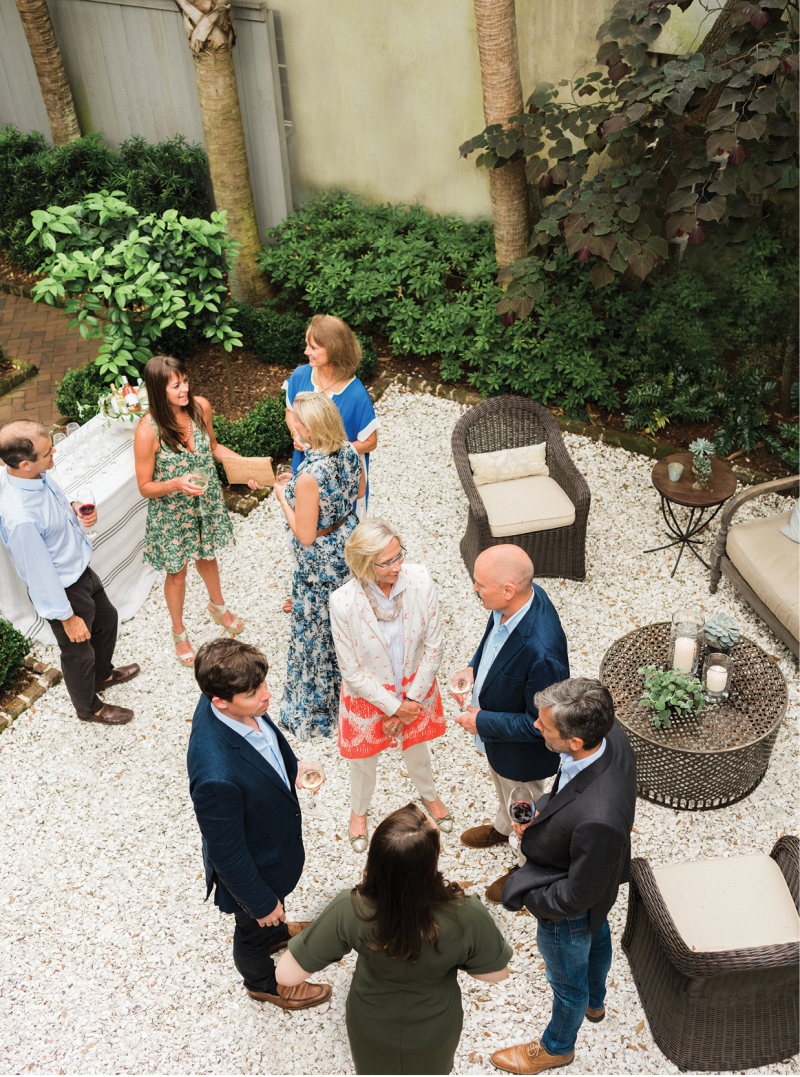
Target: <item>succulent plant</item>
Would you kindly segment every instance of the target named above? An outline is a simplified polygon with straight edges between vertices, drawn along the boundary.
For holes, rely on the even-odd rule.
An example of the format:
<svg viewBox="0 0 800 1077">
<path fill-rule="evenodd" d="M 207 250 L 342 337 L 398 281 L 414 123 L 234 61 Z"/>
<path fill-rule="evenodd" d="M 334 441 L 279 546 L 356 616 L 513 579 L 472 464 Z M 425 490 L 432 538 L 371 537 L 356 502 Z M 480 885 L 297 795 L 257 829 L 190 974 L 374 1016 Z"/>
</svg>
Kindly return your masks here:
<svg viewBox="0 0 800 1077">
<path fill-rule="evenodd" d="M 709 644 L 720 646 L 727 649 L 737 644 L 740 639 L 739 625 L 735 618 L 725 613 L 715 613 L 704 623 L 704 635 Z"/>
<path fill-rule="evenodd" d="M 693 711 L 699 714 L 704 708 L 703 690 L 701 682 L 694 676 L 674 669 L 662 670 L 652 665 L 638 670 L 639 674 L 645 677 L 645 694 L 639 701 L 640 705 L 654 710 L 650 720 L 655 728 L 670 728 L 672 723 L 670 715 L 688 714 Z"/>
<path fill-rule="evenodd" d="M 689 446 L 689 450 L 692 454 L 693 458 L 693 466 L 696 474 L 702 478 L 707 478 L 711 472 L 711 459 L 714 455 L 715 451 L 714 445 L 706 439 L 700 438 L 692 442 Z"/>
</svg>

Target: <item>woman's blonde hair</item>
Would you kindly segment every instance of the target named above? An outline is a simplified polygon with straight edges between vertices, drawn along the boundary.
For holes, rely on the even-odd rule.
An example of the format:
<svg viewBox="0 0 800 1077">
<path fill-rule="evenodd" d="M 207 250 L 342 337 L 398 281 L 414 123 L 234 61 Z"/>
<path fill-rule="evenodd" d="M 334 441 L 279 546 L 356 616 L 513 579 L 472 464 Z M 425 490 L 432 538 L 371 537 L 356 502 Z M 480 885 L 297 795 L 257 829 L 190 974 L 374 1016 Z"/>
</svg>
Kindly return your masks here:
<svg viewBox="0 0 800 1077">
<path fill-rule="evenodd" d="M 328 454 L 338 451 L 348 443 L 347 437 L 341 416 L 335 404 L 322 392 L 300 392 L 295 397 L 293 403 L 293 413 L 296 419 L 306 427 L 312 449 Z"/>
<path fill-rule="evenodd" d="M 344 546 L 344 554 L 347 565 L 354 577 L 360 581 L 368 581 L 375 582 L 377 578 L 374 566 L 375 560 L 394 538 L 403 546 L 402 536 L 394 526 L 383 518 L 368 518 L 356 526 Z"/>
<path fill-rule="evenodd" d="M 338 379 L 351 378 L 355 375 L 361 361 L 362 353 L 361 347 L 354 333 L 346 323 L 337 317 L 321 314 L 313 316 L 306 332 L 306 340 L 312 340 L 316 346 L 326 349 L 328 359 Z"/>
</svg>

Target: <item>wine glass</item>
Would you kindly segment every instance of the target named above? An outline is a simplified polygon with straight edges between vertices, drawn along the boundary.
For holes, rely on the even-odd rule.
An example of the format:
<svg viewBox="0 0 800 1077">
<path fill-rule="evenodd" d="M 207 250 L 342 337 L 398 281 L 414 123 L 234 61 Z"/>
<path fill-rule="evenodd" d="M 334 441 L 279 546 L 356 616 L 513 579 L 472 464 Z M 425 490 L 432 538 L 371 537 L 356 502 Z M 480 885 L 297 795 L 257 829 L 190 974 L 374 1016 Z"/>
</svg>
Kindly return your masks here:
<svg viewBox="0 0 800 1077">
<path fill-rule="evenodd" d="M 309 791 L 310 795 L 307 809 L 309 813 L 314 813 L 316 809 L 316 799 L 314 794 L 318 791 L 326 779 L 324 767 L 320 764 L 313 762 L 302 764 L 299 773 L 301 787 Z"/>
<path fill-rule="evenodd" d="M 471 669 L 465 666 L 458 669 L 451 674 L 449 686 L 452 693 L 458 697 L 460 706 L 464 706 L 469 695 L 473 684 L 473 677 Z"/>
<path fill-rule="evenodd" d="M 66 438 L 66 434 L 62 432 L 58 432 L 53 436 L 54 460 L 54 469 L 59 485 L 63 487 L 63 482 L 60 475 L 56 458 L 60 452 L 59 447 Z"/>
<path fill-rule="evenodd" d="M 508 799 L 508 812 L 512 822 L 518 825 L 524 826 L 533 821 L 535 810 L 534 796 L 529 787 L 523 785 L 513 788 Z"/>
<path fill-rule="evenodd" d="M 293 472 L 291 465 L 287 464 L 279 464 L 276 469 L 276 481 L 282 485 L 285 485 L 291 479 Z"/>
<path fill-rule="evenodd" d="M 77 491 L 75 499 L 78 505 L 78 514 L 86 518 L 94 513 L 96 506 L 95 496 L 91 488 L 87 486 L 80 486 Z M 91 541 L 97 538 L 97 533 L 93 530 L 85 531 L 85 537 Z"/>
<path fill-rule="evenodd" d="M 66 436 L 68 437 L 76 433 L 80 429 L 80 425 L 76 422 L 71 422 L 66 424 Z"/>
<path fill-rule="evenodd" d="M 209 484 L 210 478 L 207 472 L 201 469 L 196 469 L 187 475 L 187 479 L 191 484 L 200 488 L 204 493 Z M 193 510 L 196 515 L 203 515 L 204 510 L 202 500 L 202 495 L 198 495 L 196 503 L 193 506 Z"/>
</svg>

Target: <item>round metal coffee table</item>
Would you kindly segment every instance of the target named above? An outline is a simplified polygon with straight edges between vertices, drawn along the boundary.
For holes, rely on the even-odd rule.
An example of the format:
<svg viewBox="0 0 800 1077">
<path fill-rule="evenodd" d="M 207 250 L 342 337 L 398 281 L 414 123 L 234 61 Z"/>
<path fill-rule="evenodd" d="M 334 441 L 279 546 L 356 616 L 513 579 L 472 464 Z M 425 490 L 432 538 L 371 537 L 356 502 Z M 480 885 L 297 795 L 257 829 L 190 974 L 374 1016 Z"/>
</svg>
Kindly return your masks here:
<svg viewBox="0 0 800 1077">
<path fill-rule="evenodd" d="M 787 704 L 786 684 L 779 668 L 759 646 L 744 637 L 730 652 L 734 662 L 729 699 L 718 706 L 706 705 L 701 714 L 674 718 L 669 729 L 654 729 L 651 720 L 652 711 L 638 704 L 644 692 L 644 678 L 637 670 L 649 665 L 665 668 L 670 625 L 666 622 L 644 626 L 616 641 L 604 654 L 599 676 L 614 698 L 616 716 L 636 754 L 638 795 L 654 803 L 681 810 L 708 810 L 730 805 L 748 796 L 763 779 Z"/>
</svg>

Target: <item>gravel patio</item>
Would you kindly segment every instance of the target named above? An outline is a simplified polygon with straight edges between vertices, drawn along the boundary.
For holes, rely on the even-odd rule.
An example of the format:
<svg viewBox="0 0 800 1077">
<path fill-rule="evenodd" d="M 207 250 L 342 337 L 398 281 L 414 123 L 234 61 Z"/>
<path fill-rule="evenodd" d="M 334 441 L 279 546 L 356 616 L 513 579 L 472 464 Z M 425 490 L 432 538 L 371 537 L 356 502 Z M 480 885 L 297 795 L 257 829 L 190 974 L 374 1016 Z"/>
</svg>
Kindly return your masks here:
<svg viewBox="0 0 800 1077">
<path fill-rule="evenodd" d="M 157 586 L 137 616 L 122 626 L 116 661 L 142 663 L 142 676 L 108 694 L 108 701 L 136 708 L 135 722 L 118 730 L 78 723 L 61 684 L 0 736 L 0 788 L 2 792 L 0 988 L 2 1010 L 1 1073 L 329 1074 L 353 1072 L 344 1023 L 345 998 L 354 966 L 353 954 L 320 976 L 335 987 L 329 1006 L 290 1014 L 248 999 L 230 959 L 231 920 L 204 901 L 200 841 L 188 793 L 184 755 L 198 693 L 193 678 L 173 658 L 161 588 Z M 665 620 L 685 604 L 733 612 L 747 635 L 777 658 L 789 685 L 790 703 L 766 778 L 751 797 L 731 807 L 709 812 L 677 812 L 638 800 L 633 852 L 656 864 L 769 850 L 781 833 L 797 833 L 797 663 L 723 578 L 718 595 L 708 595 L 708 572 L 687 552 L 672 580 L 672 551 L 641 553 L 663 541 L 658 498 L 650 483 L 651 460 L 568 434 L 567 447 L 592 488 L 585 582 L 539 580 L 554 601 L 569 639 L 573 674 L 596 676 L 605 648 L 638 625 Z M 383 424 L 371 471 L 371 515 L 385 515 L 401 528 L 411 561 L 425 561 L 438 584 L 446 631 L 443 674 L 471 654 L 487 621 L 459 555 L 468 507 L 450 457 L 450 434 L 462 405 L 391 388 L 376 406 Z M 510 979 L 495 987 L 461 976 L 465 1019 L 455 1073 L 493 1073 L 489 1056 L 496 1048 L 538 1036 L 548 1020 L 551 995 L 535 945 L 535 919 L 489 907 L 515 950 Z M 291 587 L 281 511 L 271 496 L 246 519 L 233 517 L 238 545 L 220 557 L 226 601 L 248 622 L 242 638 L 262 646 L 270 659 L 272 696 L 281 697 L 290 621 L 280 608 Z M 303 755 L 323 761 L 329 777 L 305 826 L 307 861 L 301 883 L 286 904 L 291 919 L 312 919 L 332 896 L 355 881 L 363 863 L 346 842 L 348 773 L 332 739 L 302 745 Z M 678 1073 L 654 1045 L 619 943 L 628 896 L 624 887 L 610 919 L 615 948 L 605 1022 L 581 1027 L 572 1073 Z M 453 723 L 432 751 L 439 788 L 457 823 L 443 843 L 442 868 L 449 878 L 471 883 L 479 891 L 507 868 L 508 852 L 466 850 L 458 841 L 460 831 L 493 816 L 494 793 L 485 764 L 461 729 Z M 397 756 L 384 755 L 370 824 L 416 795 Z M 201 578 L 190 573 L 186 625 L 196 645 L 218 632 L 206 615 Z M 747 504 L 737 518 L 769 514 L 785 507 L 779 497 Z M 797 1073 L 797 1058 L 762 1072 Z M 41 656 L 57 662 L 57 652 L 39 646 Z"/>
</svg>

